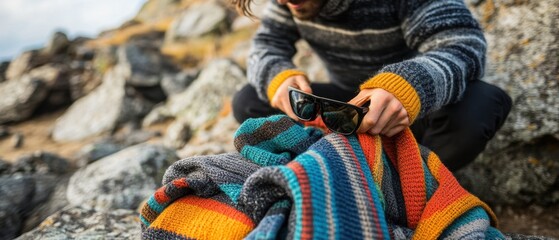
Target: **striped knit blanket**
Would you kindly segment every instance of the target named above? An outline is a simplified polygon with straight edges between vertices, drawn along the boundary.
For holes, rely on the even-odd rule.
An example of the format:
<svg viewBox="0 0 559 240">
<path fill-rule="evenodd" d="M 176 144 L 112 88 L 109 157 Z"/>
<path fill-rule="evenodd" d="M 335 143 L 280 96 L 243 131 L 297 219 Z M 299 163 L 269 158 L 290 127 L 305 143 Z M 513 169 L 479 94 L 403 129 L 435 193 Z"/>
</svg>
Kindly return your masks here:
<svg viewBox="0 0 559 240">
<path fill-rule="evenodd" d="M 365 134 L 346 136 L 335 134 L 323 135 L 322 130 L 314 127 L 305 127 L 282 115 L 267 118 L 251 119 L 242 124 L 235 135 L 235 144 L 239 153 L 192 157 L 178 161 L 166 171 L 163 182 L 164 186 L 157 190 L 143 207 L 141 214 L 143 239 L 309 239 L 313 238 L 346 239 L 434 239 L 438 238 L 457 239 L 505 239 L 495 227 L 497 219 L 487 205 L 461 187 L 450 171 L 443 166 L 436 155 L 418 144 L 409 130 L 389 139 Z"/>
</svg>

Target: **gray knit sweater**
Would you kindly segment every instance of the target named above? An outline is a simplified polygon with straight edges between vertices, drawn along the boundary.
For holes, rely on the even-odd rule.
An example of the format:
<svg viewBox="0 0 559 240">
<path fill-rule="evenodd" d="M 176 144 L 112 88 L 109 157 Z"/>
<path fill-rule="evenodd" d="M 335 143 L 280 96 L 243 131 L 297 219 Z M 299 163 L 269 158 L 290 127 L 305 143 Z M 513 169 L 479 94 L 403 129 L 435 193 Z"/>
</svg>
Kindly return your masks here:
<svg viewBox="0 0 559 240">
<path fill-rule="evenodd" d="M 383 88 L 394 94 L 401 101 L 408 112 L 412 121 L 416 118 L 460 99 L 465 89 L 467 81 L 478 80 L 482 77 L 485 63 L 486 43 L 478 23 L 473 17 L 462 0 L 328 0 L 318 16 L 314 20 L 304 21 L 294 18 L 286 6 L 278 5 L 276 0 L 272 0 L 266 9 L 259 28 L 254 38 L 248 65 L 248 81 L 256 88 L 260 98 L 266 101 L 286 78 L 301 72 L 293 72 L 296 68 L 292 62 L 292 58 L 296 51 L 294 44 L 299 39 L 305 39 L 323 61 L 332 83 L 344 89 L 357 91 L 361 84 L 361 89 L 378 87 Z"/>
</svg>

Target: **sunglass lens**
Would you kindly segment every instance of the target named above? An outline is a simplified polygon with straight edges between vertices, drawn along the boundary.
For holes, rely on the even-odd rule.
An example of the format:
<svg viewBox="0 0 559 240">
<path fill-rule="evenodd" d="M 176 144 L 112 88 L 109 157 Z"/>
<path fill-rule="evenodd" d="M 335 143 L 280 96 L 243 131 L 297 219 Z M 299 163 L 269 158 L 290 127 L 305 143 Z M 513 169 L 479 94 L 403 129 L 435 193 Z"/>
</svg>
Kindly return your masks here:
<svg viewBox="0 0 559 240">
<path fill-rule="evenodd" d="M 333 131 L 343 134 L 350 134 L 358 128 L 359 116 L 358 111 L 354 108 L 347 105 L 342 104 L 328 101 L 324 101 L 323 104 L 322 115 L 322 119 L 325 125 Z"/>
<path fill-rule="evenodd" d="M 317 104 L 312 96 L 309 96 L 299 92 L 295 91 L 290 91 L 290 102 L 292 109 L 297 116 L 303 120 L 311 120 L 315 118 L 317 114 Z"/>
</svg>

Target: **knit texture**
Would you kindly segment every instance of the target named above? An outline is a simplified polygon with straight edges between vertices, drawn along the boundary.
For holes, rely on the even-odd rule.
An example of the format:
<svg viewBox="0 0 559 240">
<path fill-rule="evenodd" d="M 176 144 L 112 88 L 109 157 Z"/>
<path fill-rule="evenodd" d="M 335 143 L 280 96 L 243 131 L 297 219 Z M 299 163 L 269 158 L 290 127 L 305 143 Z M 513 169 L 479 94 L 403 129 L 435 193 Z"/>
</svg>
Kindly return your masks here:
<svg viewBox="0 0 559 240">
<path fill-rule="evenodd" d="M 504 239 L 503 235 L 493 227 L 497 224 L 494 214 L 487 205 L 461 187 L 450 171 L 445 168 L 435 154 L 417 144 L 409 129 L 391 138 L 386 138 L 364 134 L 347 136 L 333 133 L 323 135 L 322 131 L 314 127 L 305 127 L 283 115 L 278 115 L 267 118 L 250 119 L 240 126 L 235 135 L 235 145 L 239 153 L 192 157 L 178 161 L 166 171 L 162 187 L 143 205 L 141 216 L 143 239 L 313 239 L 317 238 L 340 239 L 460 239 Z"/>
<path fill-rule="evenodd" d="M 294 18 L 287 7 L 278 4 L 276 0 L 271 0 L 264 12 L 260 26 L 254 38 L 247 65 L 249 82 L 254 86 L 262 100 L 268 101 L 267 91 L 272 79 L 285 70 L 296 68 L 291 60 L 296 52 L 294 44 L 299 39 L 306 40 L 323 62 L 329 74 L 329 80 L 335 85 L 347 91 L 356 91 L 361 84 L 373 78 L 379 87 L 385 87 L 390 85 L 391 78 L 376 78 L 383 73 L 392 73 L 407 81 L 418 97 L 419 104 L 406 105 L 406 110 L 421 117 L 446 105 L 456 102 L 462 97 L 467 82 L 479 80 L 483 76 L 485 63 L 486 43 L 479 25 L 462 0 L 350 0 L 328 0 L 316 19 L 302 21 Z M 397 97 L 401 93 L 386 89 Z"/>
<path fill-rule="evenodd" d="M 301 75 L 305 76 L 306 75 L 304 72 L 296 70 L 291 69 L 289 70 L 285 70 L 274 77 L 270 83 L 267 90 L 267 95 L 269 100 L 273 100 L 272 99 L 280 85 L 288 78 L 297 75 Z"/>
</svg>

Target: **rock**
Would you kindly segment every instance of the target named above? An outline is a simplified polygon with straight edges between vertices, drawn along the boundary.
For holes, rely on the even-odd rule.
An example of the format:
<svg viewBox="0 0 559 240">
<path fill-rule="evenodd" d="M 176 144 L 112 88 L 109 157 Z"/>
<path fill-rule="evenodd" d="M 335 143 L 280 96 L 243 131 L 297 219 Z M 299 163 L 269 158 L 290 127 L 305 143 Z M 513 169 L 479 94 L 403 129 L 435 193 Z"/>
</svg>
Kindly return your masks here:
<svg viewBox="0 0 559 240">
<path fill-rule="evenodd" d="M 37 106 L 44 100 L 48 93 L 47 85 L 39 79 L 34 78 L 28 75 L 25 75 L 17 80 L 12 80 L 0 83 L 0 96 L 11 96 L 9 97 L 0 98 L 0 120 L 0 124 L 10 122 L 24 120 L 31 116 Z"/>
<path fill-rule="evenodd" d="M 215 118 L 224 107 L 228 99 L 246 83 L 246 78 L 242 69 L 231 61 L 224 59 L 219 59 L 211 61 L 206 68 L 202 71 L 197 79 L 183 92 L 179 94 L 171 96 L 167 102 L 166 106 L 168 113 L 176 117 L 189 125 L 193 129 L 197 129 Z"/>
<path fill-rule="evenodd" d="M 35 173 L 46 175 L 47 174 L 61 175 L 67 173 L 71 170 L 69 161 L 53 153 L 39 151 L 32 154 L 25 155 L 17 159 L 12 168 L 11 173 L 24 173 L 28 174 Z"/>
<path fill-rule="evenodd" d="M 199 130 L 181 150 L 176 153 L 182 159 L 187 157 L 203 155 L 216 155 L 229 152 L 235 152 L 236 150 L 233 143 L 233 136 L 239 126 L 239 125 L 233 116 L 231 112 L 224 117 L 219 118 L 219 120 L 209 128 Z"/>
<path fill-rule="evenodd" d="M 0 62 L 0 83 L 5 81 L 6 79 L 7 81 L 6 72 L 10 63 L 9 61 L 3 61 L 5 62 Z"/>
<path fill-rule="evenodd" d="M 127 94 L 125 87 L 125 79 L 117 69 L 113 69 L 105 74 L 102 85 L 97 88 L 91 93 L 75 102 L 56 122 L 52 134 L 53 139 L 60 142 L 77 140 L 113 130 L 120 124 L 131 121 L 137 121 L 151 109 L 152 105 L 150 102 Z"/>
<path fill-rule="evenodd" d="M 69 67 L 63 64 L 50 63 L 34 69 L 29 72 L 29 75 L 33 78 L 39 79 L 45 83 L 48 90 L 48 94 L 45 98 L 37 108 L 38 111 L 45 112 L 51 112 L 63 106 L 67 105 L 72 102 L 70 91 L 70 83 L 68 75 L 69 71 Z"/>
<path fill-rule="evenodd" d="M 0 140 L 1 140 L 11 135 L 11 132 L 9 128 L 5 126 L 0 125 Z"/>
<path fill-rule="evenodd" d="M 296 66 L 302 70 L 307 73 L 310 81 L 315 82 L 323 82 L 325 83 L 329 81 L 329 77 L 325 67 L 324 66 L 321 59 L 317 56 L 309 45 L 306 41 L 297 41 L 296 44 L 297 52 L 293 59 Z"/>
<path fill-rule="evenodd" d="M 170 27 L 165 36 L 165 42 L 170 43 L 179 42 L 186 39 L 199 37 L 210 34 L 217 34 L 224 33 L 228 28 L 227 17 L 227 13 L 226 9 L 215 1 L 210 1 L 202 3 L 194 4 L 188 8 L 185 12 L 173 20 Z"/>
<path fill-rule="evenodd" d="M 12 176 L 4 176 L 0 177 L 0 207 L 0 236 L 6 239 L 12 239 L 18 235 L 22 226 L 22 223 L 32 209 L 46 200 L 54 188 L 54 177 L 46 176 L 37 176 L 16 175 Z"/>
<path fill-rule="evenodd" d="M 180 13 L 181 7 L 181 1 L 171 0 L 148 0 L 142 7 L 138 13 L 134 18 L 136 20 L 143 23 L 155 23 L 163 19 L 176 15 Z"/>
<path fill-rule="evenodd" d="M 135 209 L 141 201 L 151 195 L 160 186 L 162 177 L 165 170 L 170 164 L 178 159 L 173 151 L 160 146 L 145 144 L 141 144 L 122 150 L 119 152 L 99 160 L 77 171 L 71 178 L 68 186 L 67 195 L 68 201 L 72 204 L 81 206 L 86 204 L 90 205 L 96 209 Z"/>
<path fill-rule="evenodd" d="M 115 153 L 123 149 L 123 146 L 112 141 L 108 140 L 103 140 L 98 142 L 89 144 L 83 147 L 79 152 L 75 158 L 78 159 L 77 164 L 78 167 L 84 167 L 87 165 L 100 159 Z"/>
<path fill-rule="evenodd" d="M 55 179 L 52 179 L 54 187 L 48 198 L 44 202 L 33 207 L 33 208 L 26 217 L 23 222 L 22 227 L 20 232 L 27 232 L 32 230 L 36 227 L 48 217 L 53 214 L 66 207 L 70 205 L 66 197 L 67 186 L 70 176 L 65 175 Z"/>
<path fill-rule="evenodd" d="M 137 213 L 133 211 L 124 209 L 112 210 L 108 212 L 99 211 L 81 206 L 79 206 L 65 209 L 49 217 L 38 227 L 31 231 L 24 234 L 17 238 L 19 240 L 43 239 L 47 240 L 70 239 L 140 239 L 141 232 L 139 218 Z"/>
<path fill-rule="evenodd" d="M 12 135 L 11 142 L 12 148 L 17 149 L 22 147 L 24 143 L 24 136 L 20 133 L 16 133 Z"/>
<path fill-rule="evenodd" d="M 496 204 L 500 203 L 522 205 L 527 203 L 554 204 L 559 203 L 559 133 L 559 53 L 558 37 L 559 29 L 557 14 L 559 7 L 557 0 L 539 1 L 486 0 L 481 2 L 471 1 L 470 9 L 482 24 L 488 44 L 487 66 L 484 80 L 499 86 L 509 93 L 513 100 L 513 107 L 505 124 L 480 157 L 463 172 L 460 182 L 473 183 L 468 187 L 476 195 L 487 198 L 489 202 Z"/>
<path fill-rule="evenodd" d="M 157 123 L 160 123 L 174 117 L 164 105 L 160 105 L 154 108 L 153 108 L 151 112 L 143 119 L 142 124 L 143 127 L 147 127 Z"/>
<path fill-rule="evenodd" d="M 164 145 L 171 148 L 178 149 L 184 146 L 188 140 L 189 140 L 192 135 L 192 133 L 190 127 L 186 124 L 179 121 L 175 121 L 168 127 L 165 136 L 164 141 Z"/>
<path fill-rule="evenodd" d="M 140 44 L 131 42 L 120 46 L 117 52 L 118 56 L 118 63 L 116 67 L 121 71 L 127 83 L 132 86 L 143 87 L 151 87 L 159 85 L 161 79 L 161 75 L 163 63 L 162 57 L 158 47 L 151 44 Z"/>
<path fill-rule="evenodd" d="M 23 53 L 17 57 L 10 63 L 6 72 L 6 79 L 16 79 L 20 77 L 25 73 L 32 69 L 42 65 L 48 62 L 49 58 L 44 54 L 37 50 L 28 51 Z"/>
<path fill-rule="evenodd" d="M 70 43 L 69 39 L 68 38 L 65 33 L 57 31 L 51 37 L 47 43 L 46 47 L 42 50 L 46 53 L 50 55 L 55 55 L 64 53 L 67 48 L 69 47 Z"/>
<path fill-rule="evenodd" d="M 183 91 L 198 77 L 199 71 L 195 69 L 189 69 L 191 70 L 186 70 L 176 73 L 167 73 L 163 75 L 161 82 L 161 86 L 166 95 L 169 96 L 179 93 Z"/>
<path fill-rule="evenodd" d="M 0 175 L 4 175 L 9 173 L 12 167 L 11 163 L 1 158 L 0 159 Z"/>
</svg>

